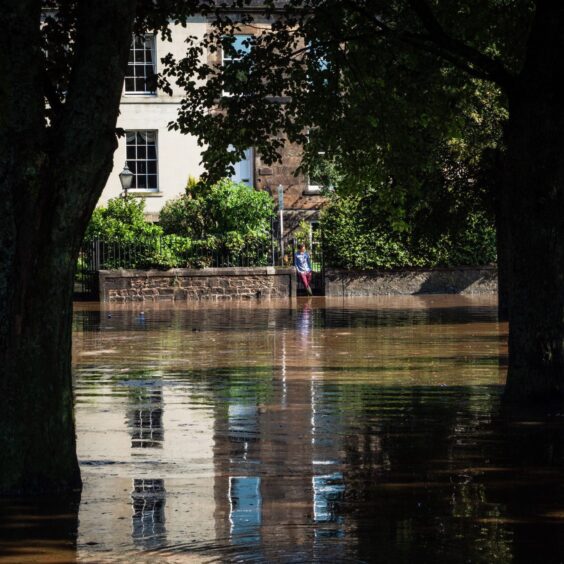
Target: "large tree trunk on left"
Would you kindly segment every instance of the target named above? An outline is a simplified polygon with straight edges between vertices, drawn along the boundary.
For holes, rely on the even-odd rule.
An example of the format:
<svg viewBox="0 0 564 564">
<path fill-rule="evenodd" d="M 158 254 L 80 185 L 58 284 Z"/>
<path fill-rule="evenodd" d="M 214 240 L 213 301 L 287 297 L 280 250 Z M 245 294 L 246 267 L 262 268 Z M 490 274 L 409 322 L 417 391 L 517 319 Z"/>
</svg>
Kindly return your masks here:
<svg viewBox="0 0 564 564">
<path fill-rule="evenodd" d="M 94 3 L 80 2 L 75 60 L 66 102 L 49 128 L 45 123 L 42 53 L 40 47 L 40 0 L 9 0 L 0 15 L 3 33 L 0 39 L 0 102 L 2 109 L 0 124 L 0 384 L 0 493 L 27 493 L 72 490 L 80 487 L 80 476 L 76 454 L 71 366 L 71 333 L 74 266 L 85 227 L 109 175 L 116 146 L 115 129 L 124 74 L 135 12 L 135 0 L 98 0 Z"/>
</svg>

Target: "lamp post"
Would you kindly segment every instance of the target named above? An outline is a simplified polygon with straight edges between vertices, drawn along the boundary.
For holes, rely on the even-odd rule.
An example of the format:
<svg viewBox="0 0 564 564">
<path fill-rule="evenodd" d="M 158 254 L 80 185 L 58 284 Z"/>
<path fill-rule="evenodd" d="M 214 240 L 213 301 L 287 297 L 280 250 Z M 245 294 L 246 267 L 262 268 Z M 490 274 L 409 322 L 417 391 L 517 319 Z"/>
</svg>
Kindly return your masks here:
<svg viewBox="0 0 564 564">
<path fill-rule="evenodd" d="M 123 193 L 123 197 L 126 198 L 128 194 L 128 191 L 131 187 L 132 182 L 134 175 L 130 170 L 126 162 L 122 171 L 119 175 L 120 180 L 124 194 Z"/>
<path fill-rule="evenodd" d="M 281 265 L 285 264 L 284 263 L 284 239 L 283 241 L 284 233 L 283 215 L 284 209 L 284 191 L 283 187 L 280 183 L 277 188 L 278 198 L 279 221 L 280 231 L 279 235 L 280 239 Z"/>
</svg>

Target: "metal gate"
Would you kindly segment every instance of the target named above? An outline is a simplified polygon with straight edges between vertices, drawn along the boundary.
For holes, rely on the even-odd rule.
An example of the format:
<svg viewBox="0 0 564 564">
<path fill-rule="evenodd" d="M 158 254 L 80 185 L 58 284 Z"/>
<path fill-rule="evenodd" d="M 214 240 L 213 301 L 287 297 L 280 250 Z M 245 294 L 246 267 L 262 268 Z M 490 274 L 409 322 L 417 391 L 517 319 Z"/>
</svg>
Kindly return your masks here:
<svg viewBox="0 0 564 564">
<path fill-rule="evenodd" d="M 99 249 L 95 248 L 100 246 L 100 241 L 94 241 L 83 245 L 80 251 L 76 267 L 74 282 L 74 299 L 87 301 L 92 300 L 97 300 L 99 297 L 99 277 L 98 273 L 99 269 Z"/>
</svg>

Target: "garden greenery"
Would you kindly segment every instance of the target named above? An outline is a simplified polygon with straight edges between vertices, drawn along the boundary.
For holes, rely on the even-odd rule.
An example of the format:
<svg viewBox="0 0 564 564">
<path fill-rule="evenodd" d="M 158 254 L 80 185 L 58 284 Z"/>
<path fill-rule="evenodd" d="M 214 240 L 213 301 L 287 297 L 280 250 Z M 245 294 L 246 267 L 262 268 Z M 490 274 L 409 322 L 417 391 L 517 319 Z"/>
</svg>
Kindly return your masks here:
<svg viewBox="0 0 564 564">
<path fill-rule="evenodd" d="M 275 207 L 269 194 L 226 179 L 209 186 L 190 178 L 183 196 L 167 203 L 161 212 L 159 225 L 148 222 L 144 216 L 145 200 L 131 197 L 114 199 L 95 210 L 85 236 L 85 249 L 93 242 L 101 243 L 102 268 L 157 268 L 253 265 L 271 264 L 271 223 Z M 450 211 L 443 210 L 440 229 L 433 229 L 437 224 L 435 216 L 419 206 L 404 214 L 402 221 L 388 212 L 380 191 L 361 195 L 344 191 L 340 194 L 331 194 L 321 217 L 324 259 L 326 265 L 343 268 L 360 269 L 478 265 L 490 264 L 496 261 L 495 232 L 489 217 L 476 206 L 472 206 L 457 196 Z M 295 235 L 299 241 L 309 243 L 309 224 L 303 224 Z"/>
<path fill-rule="evenodd" d="M 91 243 L 101 245 L 101 268 L 161 268 L 252 265 L 257 266 L 270 264 L 271 249 L 270 238 L 274 205 L 270 196 L 264 192 L 258 192 L 247 185 L 224 179 L 211 186 L 189 179 L 185 194 L 167 203 L 161 212 L 159 225 L 151 223 L 144 218 L 145 200 L 132 197 L 111 199 L 105 207 L 96 208 L 86 232 L 84 248 L 89 249 Z"/>
<path fill-rule="evenodd" d="M 402 229 L 394 229 L 387 220 L 380 219 L 374 214 L 372 198 L 355 195 L 338 196 L 334 195 L 321 213 L 321 226 L 323 238 L 324 261 L 326 265 L 349 269 L 369 269 L 407 267 L 472 266 L 491 264 L 496 261 L 496 250 L 495 229 L 485 213 L 478 210 L 469 212 L 460 223 L 447 229 L 437 232 L 422 229 L 423 223 L 402 224 Z"/>
</svg>

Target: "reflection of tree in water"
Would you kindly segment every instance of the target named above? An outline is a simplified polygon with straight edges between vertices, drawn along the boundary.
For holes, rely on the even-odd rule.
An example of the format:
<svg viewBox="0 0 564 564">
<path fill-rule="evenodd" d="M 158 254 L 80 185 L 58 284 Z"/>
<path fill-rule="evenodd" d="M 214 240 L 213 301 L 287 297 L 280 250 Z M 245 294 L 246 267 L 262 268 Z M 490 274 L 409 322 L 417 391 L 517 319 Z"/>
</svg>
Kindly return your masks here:
<svg viewBox="0 0 564 564">
<path fill-rule="evenodd" d="M 492 439 L 485 454 L 493 466 L 500 469 L 496 476 L 497 483 L 487 489 L 489 499 L 494 499 L 505 507 L 504 516 L 509 518 L 513 541 L 512 551 L 515 562 L 564 562 L 563 512 L 564 502 L 564 491 L 562 487 L 564 480 L 564 418 L 561 413 L 562 407 L 558 406 L 552 414 L 540 413 L 529 410 L 524 411 L 519 409 L 503 410 L 492 421 Z"/>
<path fill-rule="evenodd" d="M 132 521 L 132 536 L 135 543 L 139 548 L 146 549 L 155 549 L 163 545 L 166 539 L 165 516 L 164 510 L 166 493 L 163 479 L 134 479 L 133 490 L 131 495 L 132 499 L 133 512 Z"/>
<path fill-rule="evenodd" d="M 375 389 L 366 388 L 357 400 L 355 420 L 363 423 L 346 439 L 344 479 L 346 486 L 345 510 L 353 520 L 358 543 L 358 557 L 373 562 L 414 562 L 483 561 L 507 562 L 511 560 L 511 533 L 498 519 L 505 506 L 488 501 L 488 490 L 469 469 L 472 465 L 483 464 L 481 446 L 489 419 L 489 409 L 481 413 L 475 410 L 472 403 L 472 391 L 461 389 L 439 390 L 420 388 L 380 388 L 375 394 Z"/>
</svg>

